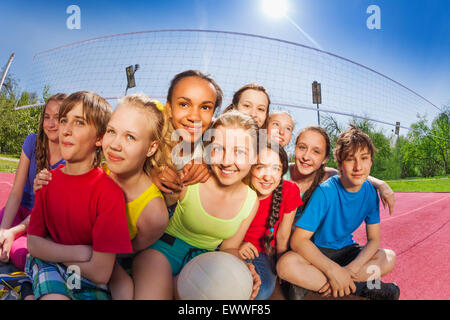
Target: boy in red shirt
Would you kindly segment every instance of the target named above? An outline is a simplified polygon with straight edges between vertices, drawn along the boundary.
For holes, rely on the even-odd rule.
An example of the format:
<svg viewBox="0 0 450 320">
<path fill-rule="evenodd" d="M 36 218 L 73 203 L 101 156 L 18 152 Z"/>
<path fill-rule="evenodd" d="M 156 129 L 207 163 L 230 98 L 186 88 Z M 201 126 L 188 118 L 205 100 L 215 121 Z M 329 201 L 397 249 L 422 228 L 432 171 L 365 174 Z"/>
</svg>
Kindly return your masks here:
<svg viewBox="0 0 450 320">
<path fill-rule="evenodd" d="M 82 91 L 74 93 L 64 100 L 59 113 L 59 138 L 62 157 L 66 160 L 66 166 L 61 166 L 52 171 L 52 182 L 38 192 L 28 228 L 28 246 L 30 255 L 27 259 L 25 270 L 33 280 L 33 290 L 36 299 L 109 299 L 109 294 L 106 284 L 110 279 L 117 253 L 132 253 L 125 211 L 125 200 L 121 189 L 99 167 L 101 159 L 101 141 L 112 111 L 110 105 L 98 95 L 91 92 Z"/>
</svg>

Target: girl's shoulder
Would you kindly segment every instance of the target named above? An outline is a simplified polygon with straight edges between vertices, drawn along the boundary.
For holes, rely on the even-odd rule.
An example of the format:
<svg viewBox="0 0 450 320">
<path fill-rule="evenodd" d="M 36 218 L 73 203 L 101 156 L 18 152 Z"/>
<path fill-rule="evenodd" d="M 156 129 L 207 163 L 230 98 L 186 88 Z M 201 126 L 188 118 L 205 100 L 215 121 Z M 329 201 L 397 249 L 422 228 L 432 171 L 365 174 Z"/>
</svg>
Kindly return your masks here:
<svg viewBox="0 0 450 320">
<path fill-rule="evenodd" d="M 36 141 L 37 139 L 37 134 L 29 134 L 25 139 L 23 143 L 22 148 L 25 153 L 30 160 L 32 156 L 33 155 L 31 154 L 35 152 Z"/>
<path fill-rule="evenodd" d="M 34 133 L 27 135 L 27 136 L 24 141 L 25 142 L 31 142 L 35 143 L 35 142 L 37 139 L 37 134 L 35 133 Z"/>
<path fill-rule="evenodd" d="M 283 191 L 287 190 L 290 191 L 299 191 L 299 187 L 298 186 L 295 182 L 288 180 L 283 180 Z"/>
</svg>

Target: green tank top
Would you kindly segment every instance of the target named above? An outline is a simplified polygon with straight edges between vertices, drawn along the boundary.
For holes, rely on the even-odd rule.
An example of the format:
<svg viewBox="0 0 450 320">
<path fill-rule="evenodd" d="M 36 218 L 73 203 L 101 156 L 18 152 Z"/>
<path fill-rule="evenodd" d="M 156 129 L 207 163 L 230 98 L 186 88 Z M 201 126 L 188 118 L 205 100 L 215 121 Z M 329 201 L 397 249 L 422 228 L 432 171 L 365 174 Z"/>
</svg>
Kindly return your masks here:
<svg viewBox="0 0 450 320">
<path fill-rule="evenodd" d="M 212 216 L 205 211 L 201 205 L 199 189 L 200 184 L 196 184 L 188 186 L 184 199 L 178 202 L 174 214 L 170 220 L 167 228 L 165 232 L 186 242 L 195 247 L 212 251 L 216 249 L 221 243 L 225 239 L 232 237 L 238 230 L 241 224 L 249 215 L 254 205 L 258 195 L 249 186 L 247 189 L 247 196 L 242 207 L 233 219 L 222 219 Z"/>
</svg>

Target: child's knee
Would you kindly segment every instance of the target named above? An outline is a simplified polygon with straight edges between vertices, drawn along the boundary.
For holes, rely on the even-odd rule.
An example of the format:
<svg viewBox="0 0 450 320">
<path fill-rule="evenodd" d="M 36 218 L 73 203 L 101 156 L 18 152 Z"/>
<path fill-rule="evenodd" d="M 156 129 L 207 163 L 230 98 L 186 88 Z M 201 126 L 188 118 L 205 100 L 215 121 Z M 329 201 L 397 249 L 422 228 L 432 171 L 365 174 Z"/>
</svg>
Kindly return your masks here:
<svg viewBox="0 0 450 320">
<path fill-rule="evenodd" d="M 132 279 L 122 267 L 116 262 L 109 284 L 110 292 L 111 290 L 111 295 L 113 300 L 132 300 L 134 296 L 134 284 Z"/>
<path fill-rule="evenodd" d="M 276 270 L 277 274 L 281 279 L 286 280 L 286 279 L 289 275 L 290 269 L 291 271 L 294 263 L 295 263 L 296 257 L 295 257 L 293 252 L 289 251 L 281 256 L 278 260 L 277 264 L 276 265 Z"/>
<path fill-rule="evenodd" d="M 13 244 L 10 251 L 10 259 L 14 266 L 20 270 L 23 271 L 25 267 L 26 259 L 28 252 L 26 245 L 26 237 L 20 237 L 20 238 L 13 242 Z"/>
<path fill-rule="evenodd" d="M 396 255 L 394 251 L 389 249 L 384 249 L 385 256 L 385 260 L 387 271 L 388 272 L 392 271 L 394 269 L 396 262 Z"/>
<path fill-rule="evenodd" d="M 379 259 L 379 265 L 381 269 L 381 275 L 384 275 L 389 273 L 394 269 L 396 261 L 396 255 L 394 251 L 389 249 L 380 249 L 377 253 L 377 257 L 375 257 Z"/>
</svg>

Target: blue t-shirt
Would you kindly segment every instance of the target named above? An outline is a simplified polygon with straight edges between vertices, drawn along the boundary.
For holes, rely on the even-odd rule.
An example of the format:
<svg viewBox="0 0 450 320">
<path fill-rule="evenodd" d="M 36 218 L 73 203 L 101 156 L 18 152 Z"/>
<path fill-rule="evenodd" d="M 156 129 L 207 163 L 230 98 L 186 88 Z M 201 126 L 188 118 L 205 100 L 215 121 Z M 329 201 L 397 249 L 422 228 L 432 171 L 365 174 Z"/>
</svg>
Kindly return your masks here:
<svg viewBox="0 0 450 320">
<path fill-rule="evenodd" d="M 309 202 L 302 215 L 297 221 L 296 226 L 315 233 L 311 239 L 316 246 L 334 249 L 340 249 L 346 246 L 354 244 L 353 237 L 353 233 L 364 221 L 367 225 L 380 223 L 379 204 L 379 200 L 377 192 L 373 186 L 366 180 L 359 191 L 354 193 L 347 191 L 342 185 L 338 175 L 334 175 L 318 186 L 312 195 Z"/>
<path fill-rule="evenodd" d="M 22 146 L 22 149 L 27 157 L 30 161 L 30 165 L 28 170 L 27 179 L 25 185 L 21 202 L 21 205 L 31 210 L 34 206 L 35 196 L 33 192 L 33 183 L 36 176 L 37 165 L 36 160 L 36 153 L 35 148 L 36 144 L 37 134 L 31 134 L 26 137 Z M 65 164 L 65 159 L 60 159 L 59 161 L 51 166 L 50 169 L 55 169 L 61 164 Z"/>
</svg>

